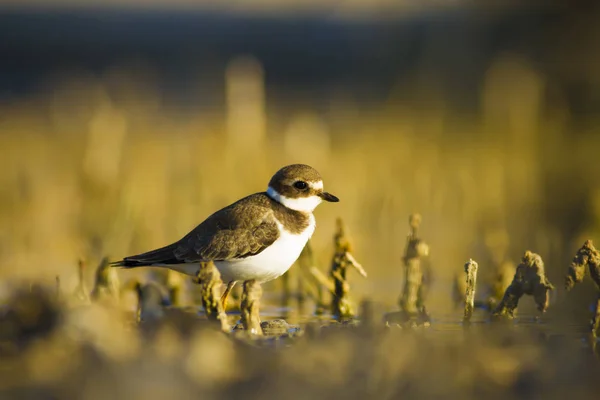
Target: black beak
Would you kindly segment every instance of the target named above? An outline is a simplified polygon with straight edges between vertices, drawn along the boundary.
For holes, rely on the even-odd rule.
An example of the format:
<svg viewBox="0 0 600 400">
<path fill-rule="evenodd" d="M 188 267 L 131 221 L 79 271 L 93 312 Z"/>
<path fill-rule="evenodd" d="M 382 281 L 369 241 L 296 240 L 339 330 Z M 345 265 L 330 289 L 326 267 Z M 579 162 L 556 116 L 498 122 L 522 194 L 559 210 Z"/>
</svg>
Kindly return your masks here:
<svg viewBox="0 0 600 400">
<path fill-rule="evenodd" d="M 335 196 L 327 192 L 320 192 L 319 195 L 323 200 L 330 202 L 339 202 L 339 199 Z"/>
</svg>

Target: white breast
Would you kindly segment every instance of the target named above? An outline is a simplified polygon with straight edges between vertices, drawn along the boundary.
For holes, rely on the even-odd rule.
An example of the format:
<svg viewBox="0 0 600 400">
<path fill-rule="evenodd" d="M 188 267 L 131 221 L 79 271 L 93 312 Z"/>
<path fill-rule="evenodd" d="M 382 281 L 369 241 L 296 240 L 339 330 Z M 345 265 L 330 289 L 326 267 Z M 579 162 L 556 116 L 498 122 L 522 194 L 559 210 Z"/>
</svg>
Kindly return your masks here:
<svg viewBox="0 0 600 400">
<path fill-rule="evenodd" d="M 310 214 L 309 226 L 300 234 L 293 234 L 284 229 L 283 225 L 278 223 L 278 227 L 280 231 L 280 237 L 270 246 L 257 255 L 248 257 L 240 260 L 224 261 L 214 262 L 222 276 L 223 282 L 236 281 L 243 281 L 251 279 L 255 279 L 260 282 L 264 282 L 272 280 L 284 274 L 293 264 L 298 258 L 301 252 L 314 232 L 316 225 L 314 216 Z"/>
</svg>

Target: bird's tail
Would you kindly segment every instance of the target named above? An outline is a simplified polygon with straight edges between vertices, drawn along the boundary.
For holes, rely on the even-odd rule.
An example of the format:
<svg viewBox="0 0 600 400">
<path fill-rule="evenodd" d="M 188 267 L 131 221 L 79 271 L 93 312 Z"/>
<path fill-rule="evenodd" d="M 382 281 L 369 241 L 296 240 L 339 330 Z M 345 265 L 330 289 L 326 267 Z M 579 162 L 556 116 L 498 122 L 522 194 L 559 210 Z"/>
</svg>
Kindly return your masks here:
<svg viewBox="0 0 600 400">
<path fill-rule="evenodd" d="M 108 264 L 112 267 L 125 267 L 127 266 L 125 262 L 125 260 L 122 260 L 118 261 L 111 262 Z"/>
<path fill-rule="evenodd" d="M 129 259 L 130 258 L 124 258 L 124 259 L 117 261 L 112 262 L 109 264 L 111 267 L 126 268 L 133 268 L 137 267 L 148 266 L 152 264 L 150 263 Z"/>
<path fill-rule="evenodd" d="M 181 262 L 174 256 L 174 244 L 161 248 L 137 255 L 126 257 L 121 260 L 110 263 L 110 265 L 114 267 L 131 268 L 146 266 L 151 266 L 154 264 L 176 264 Z"/>
</svg>

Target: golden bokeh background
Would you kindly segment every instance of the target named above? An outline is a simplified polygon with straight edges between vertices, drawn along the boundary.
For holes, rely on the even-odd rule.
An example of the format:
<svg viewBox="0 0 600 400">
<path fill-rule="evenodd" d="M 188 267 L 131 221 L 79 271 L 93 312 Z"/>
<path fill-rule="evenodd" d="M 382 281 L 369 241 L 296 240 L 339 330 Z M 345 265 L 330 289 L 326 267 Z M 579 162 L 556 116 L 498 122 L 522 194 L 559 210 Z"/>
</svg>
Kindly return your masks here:
<svg viewBox="0 0 600 400">
<path fill-rule="evenodd" d="M 61 29 L 54 40 L 50 21 L 37 33 L 27 12 L 6 11 L 4 29 L 13 31 L 11 56 L 5 60 L 5 89 L 0 101 L 0 272 L 2 276 L 51 277 L 60 274 L 64 285 L 75 286 L 77 258 L 83 257 L 94 264 L 105 254 L 114 259 L 167 244 L 181 237 L 212 212 L 249 193 L 264 190 L 271 175 L 283 165 L 298 162 L 311 164 L 323 174 L 326 189 L 340 197 L 341 203 L 321 205 L 316 212 L 318 226 L 312 243 L 323 271 L 329 266 L 335 217 L 344 218 L 354 242 L 355 254 L 369 273 L 368 280 L 352 274 L 353 296 L 395 304 L 402 285 L 402 258 L 410 212 L 423 214 L 421 234 L 430 245 L 434 279 L 430 300 L 433 312 L 448 311 L 452 278 L 469 258 L 478 259 L 484 275 L 489 248 L 497 246 L 516 262 L 528 248 L 544 257 L 551 281 L 561 288 L 566 265 L 585 238 L 598 239 L 600 220 L 599 52 L 600 32 L 591 13 L 558 5 L 536 9 L 514 6 L 495 9 L 456 5 L 442 9 L 409 7 L 384 16 L 386 8 L 338 2 L 339 12 L 311 11 L 313 17 L 299 16 L 266 3 L 247 15 L 269 11 L 267 18 L 243 25 L 244 9 L 214 28 L 214 38 L 189 36 L 184 44 L 176 42 L 185 32 L 163 4 L 156 13 L 164 12 L 178 34 L 161 33 L 167 23 L 152 27 L 152 17 L 136 26 L 135 11 L 106 17 L 102 10 L 86 32 L 86 18 L 67 14 L 53 23 L 74 21 L 83 36 L 61 50 Z M 179 57 L 157 63 L 153 46 L 177 47 Z M 13 79 L 26 79 L 35 70 L 36 83 L 27 82 L 27 90 L 12 91 Z M 96 55 L 100 65 L 77 62 L 77 51 Z M 344 64 L 345 54 L 355 54 L 358 64 Z M 323 30 L 307 21 L 322 18 Z M 209 51 L 201 52 L 208 40 L 214 42 Z M 186 79 L 177 76 L 180 65 Z"/>
<path fill-rule="evenodd" d="M 585 239 L 600 240 L 600 14 L 592 2 L 502 2 L 362 0 L 170 0 L 0 0 L 0 399 L 246 399 L 389 398 L 531 399 L 598 398 L 600 343 L 590 332 L 591 307 L 597 291 L 588 277 L 566 296 L 563 283 L 570 261 Z M 341 322 L 314 315 L 310 300 L 302 313 L 295 299 L 282 307 L 285 278 L 264 284 L 259 317 L 271 327 L 283 326 L 283 335 L 252 336 L 245 330 L 223 328 L 205 318 L 198 304 L 164 308 L 159 288 L 147 284 L 144 299 L 134 278 L 161 280 L 144 269 L 116 270 L 123 291 L 113 298 L 116 281 L 94 271 L 104 256 L 114 260 L 176 241 L 211 213 L 250 193 L 263 191 L 273 173 L 286 163 L 309 163 L 321 172 L 326 189 L 342 200 L 318 206 L 312 246 L 320 271 L 327 273 L 332 258 L 336 218 L 343 218 L 353 243 L 352 253 L 368 273 L 367 279 L 349 270 L 350 295 L 358 318 Z M 521 299 L 516 320 L 491 324 L 489 313 L 477 308 L 470 324 L 463 323 L 462 304 L 455 299 L 457 282 L 465 282 L 463 264 L 471 258 L 478 262 L 477 299 L 485 304 L 495 276 L 500 267 L 517 264 L 527 249 L 541 255 L 553 286 L 549 310 L 540 319 L 530 295 Z M 432 324 L 395 324 L 404 278 L 402 263 L 410 213 L 422 213 L 420 235 L 430 248 L 426 304 Z M 293 291 L 298 287 L 299 265 L 286 275 Z M 232 326 L 241 317 L 234 306 L 227 310 Z M 177 273 L 162 278 L 178 290 Z"/>
</svg>

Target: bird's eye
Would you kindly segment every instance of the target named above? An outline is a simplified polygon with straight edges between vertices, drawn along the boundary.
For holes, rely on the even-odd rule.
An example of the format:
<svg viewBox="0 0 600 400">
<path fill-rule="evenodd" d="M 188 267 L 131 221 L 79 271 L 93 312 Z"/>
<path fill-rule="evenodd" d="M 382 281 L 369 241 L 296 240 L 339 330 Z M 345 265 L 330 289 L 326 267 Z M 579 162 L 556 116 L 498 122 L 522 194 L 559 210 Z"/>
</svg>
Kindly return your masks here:
<svg viewBox="0 0 600 400">
<path fill-rule="evenodd" d="M 308 186 L 306 182 L 302 181 L 298 181 L 293 184 L 293 185 L 296 189 L 303 190 L 305 190 Z"/>
</svg>

